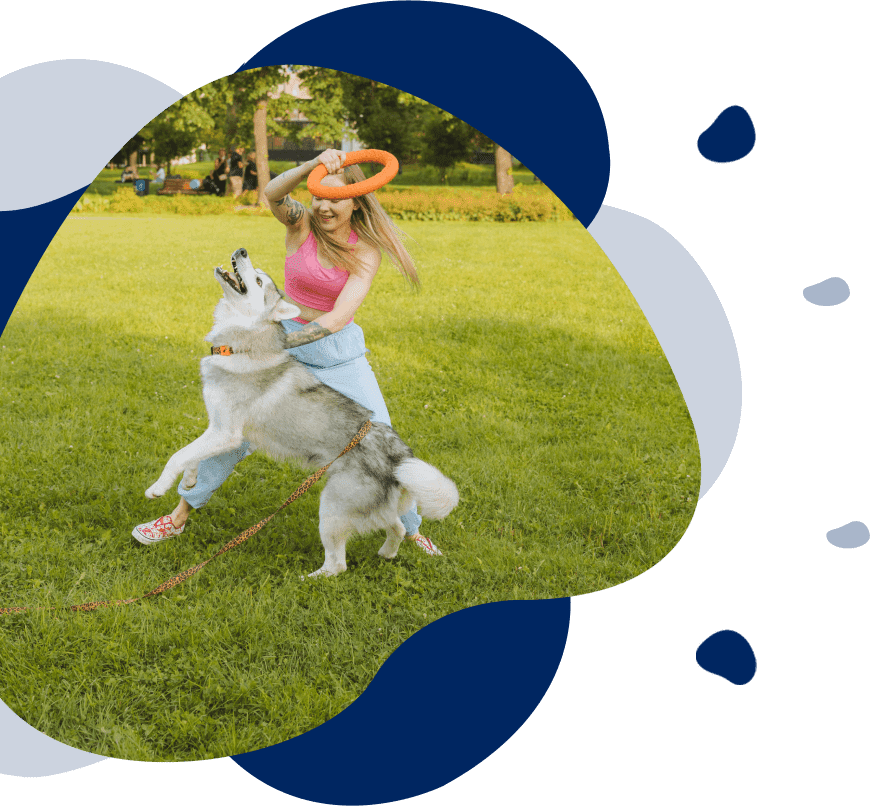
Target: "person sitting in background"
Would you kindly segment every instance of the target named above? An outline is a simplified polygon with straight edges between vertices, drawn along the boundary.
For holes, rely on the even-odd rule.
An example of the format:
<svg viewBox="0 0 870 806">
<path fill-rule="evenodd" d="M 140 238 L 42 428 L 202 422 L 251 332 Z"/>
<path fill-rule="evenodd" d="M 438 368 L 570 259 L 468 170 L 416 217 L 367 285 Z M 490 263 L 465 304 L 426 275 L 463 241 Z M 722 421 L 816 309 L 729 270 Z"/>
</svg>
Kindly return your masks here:
<svg viewBox="0 0 870 806">
<path fill-rule="evenodd" d="M 228 174 L 226 155 L 226 150 L 222 148 L 219 151 L 219 156 L 216 160 L 215 165 L 215 169 L 212 174 L 214 180 L 217 188 L 217 195 L 222 196 L 226 195 L 226 190 Z"/>
<path fill-rule="evenodd" d="M 158 183 L 163 183 L 165 180 L 166 174 L 162 164 L 157 163 L 157 170 L 152 179 L 153 182 Z"/>
<path fill-rule="evenodd" d="M 122 172 L 121 178 L 115 182 L 120 183 L 132 182 L 139 178 L 135 166 L 127 165 Z"/>
<path fill-rule="evenodd" d="M 258 185 L 256 165 L 256 155 L 253 151 L 248 157 L 244 172 L 242 190 L 243 192 L 253 190 L 257 190 Z"/>
<path fill-rule="evenodd" d="M 204 178 L 201 187 L 201 191 L 214 195 L 223 195 L 220 188 L 221 184 L 219 177 L 226 169 L 224 161 L 219 158 L 215 158 L 213 171 Z"/>
<path fill-rule="evenodd" d="M 245 149 L 241 146 L 237 146 L 234 153 L 230 156 L 230 163 L 229 178 L 230 188 L 234 197 L 240 196 L 242 192 L 243 176 L 243 166 L 245 159 Z"/>
</svg>

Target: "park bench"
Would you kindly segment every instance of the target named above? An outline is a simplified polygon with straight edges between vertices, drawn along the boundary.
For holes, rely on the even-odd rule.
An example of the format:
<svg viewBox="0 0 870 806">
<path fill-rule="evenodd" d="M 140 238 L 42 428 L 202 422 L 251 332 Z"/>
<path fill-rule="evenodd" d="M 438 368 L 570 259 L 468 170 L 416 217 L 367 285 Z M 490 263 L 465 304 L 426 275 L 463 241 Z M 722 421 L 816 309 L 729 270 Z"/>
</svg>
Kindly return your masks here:
<svg viewBox="0 0 870 806">
<path fill-rule="evenodd" d="M 165 180 L 161 189 L 157 191 L 157 195 L 174 195 L 178 194 L 193 195 L 198 195 L 202 192 L 198 189 L 190 189 L 190 181 L 179 177 L 167 177 Z"/>
</svg>

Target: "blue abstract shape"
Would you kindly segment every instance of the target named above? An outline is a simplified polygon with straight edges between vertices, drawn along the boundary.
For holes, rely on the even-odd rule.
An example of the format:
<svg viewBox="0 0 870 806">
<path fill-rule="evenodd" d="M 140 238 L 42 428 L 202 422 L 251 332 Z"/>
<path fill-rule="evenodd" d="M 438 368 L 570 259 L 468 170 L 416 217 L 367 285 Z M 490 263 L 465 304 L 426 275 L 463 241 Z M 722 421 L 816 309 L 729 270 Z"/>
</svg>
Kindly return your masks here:
<svg viewBox="0 0 870 806">
<path fill-rule="evenodd" d="M 365 804 L 384 803 L 416 796 L 443 786 L 483 761 L 519 729 L 546 693 L 562 658 L 569 624 L 570 599 L 492 603 L 463 610 L 432 623 L 407 640 L 389 657 L 364 693 L 342 713 L 306 734 L 270 747 L 233 757 L 240 766 L 268 785 L 294 797 L 330 804 Z"/>
<path fill-rule="evenodd" d="M 748 113 L 741 106 L 732 106 L 723 111 L 709 128 L 700 135 L 698 141 L 698 149 L 706 159 L 716 162 L 733 162 L 746 156 L 754 147 L 756 136 L 754 126 Z"/>
<path fill-rule="evenodd" d="M 603 205 L 588 231 L 610 259 L 644 313 L 673 371 L 691 415 L 700 447 L 702 472 L 699 498 L 704 496 L 722 472 L 735 443 L 741 415 L 742 386 L 737 348 L 726 314 L 716 293 L 703 271 L 682 245 L 666 231 L 641 216 Z"/>
<path fill-rule="evenodd" d="M 757 665 L 754 653 L 748 641 L 739 633 L 729 630 L 723 630 L 712 635 L 701 644 L 696 653 L 696 661 L 704 670 L 722 677 L 736 685 L 744 685 L 754 677 Z"/>
<path fill-rule="evenodd" d="M 840 548 L 855 548 L 865 545 L 870 539 L 870 531 L 866 525 L 859 521 L 853 521 L 843 526 L 828 532 L 826 536 L 829 542 L 833 545 Z"/>
<path fill-rule="evenodd" d="M 82 59 L 69 59 L 24 67 L 0 78 L 0 94 L 7 109 L 15 109 L 16 120 L 27 120 L 27 151 L 34 154 L 51 154 L 57 149 L 58 121 L 62 123 L 64 147 L 76 159 L 66 161 L 62 177 L 40 186 L 41 201 L 38 216 L 14 194 L 6 193 L 3 205 L 3 224 L 8 235 L 6 247 L 15 249 L 16 272 L 6 272 L 3 304 L 0 308 L 0 328 L 5 327 L 13 308 L 37 264 L 66 216 L 100 171 L 134 134 L 153 118 L 181 97 L 175 90 L 143 73 L 113 64 Z M 0 126 L 0 154 L 18 154 L 22 147 L 20 126 Z M 51 103 L 47 105 L 43 92 L 34 92 L 34 87 L 77 87 L 77 92 L 53 92 Z"/>
<path fill-rule="evenodd" d="M 23 777 L 38 777 L 61 774 L 103 761 L 104 757 L 83 751 L 59 742 L 33 727 L 17 715 L 4 703 L 0 702 L 0 775 Z"/>
<path fill-rule="evenodd" d="M 813 304 L 821 306 L 831 306 L 838 305 L 846 301 L 850 295 L 850 290 L 846 281 L 838 277 L 831 277 L 817 284 L 809 286 L 802 291 L 805 299 Z"/>
</svg>

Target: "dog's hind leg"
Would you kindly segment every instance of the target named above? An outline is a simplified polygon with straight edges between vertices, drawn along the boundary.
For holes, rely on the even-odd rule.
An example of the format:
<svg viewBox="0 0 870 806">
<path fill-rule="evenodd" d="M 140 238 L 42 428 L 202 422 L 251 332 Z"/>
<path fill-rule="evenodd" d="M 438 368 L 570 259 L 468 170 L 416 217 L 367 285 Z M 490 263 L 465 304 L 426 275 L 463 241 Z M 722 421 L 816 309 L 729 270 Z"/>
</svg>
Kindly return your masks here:
<svg viewBox="0 0 870 806">
<path fill-rule="evenodd" d="M 400 519 L 396 518 L 394 523 L 386 528 L 387 537 L 384 543 L 378 552 L 379 556 L 388 559 L 392 559 L 396 557 L 399 547 L 406 532 L 406 530 Z"/>
<path fill-rule="evenodd" d="M 334 576 L 346 570 L 346 544 L 353 531 L 352 525 L 345 519 L 338 516 L 324 515 L 321 505 L 320 530 L 320 537 L 325 550 L 325 559 L 322 567 L 309 575 L 309 577 L 326 576 Z"/>
</svg>

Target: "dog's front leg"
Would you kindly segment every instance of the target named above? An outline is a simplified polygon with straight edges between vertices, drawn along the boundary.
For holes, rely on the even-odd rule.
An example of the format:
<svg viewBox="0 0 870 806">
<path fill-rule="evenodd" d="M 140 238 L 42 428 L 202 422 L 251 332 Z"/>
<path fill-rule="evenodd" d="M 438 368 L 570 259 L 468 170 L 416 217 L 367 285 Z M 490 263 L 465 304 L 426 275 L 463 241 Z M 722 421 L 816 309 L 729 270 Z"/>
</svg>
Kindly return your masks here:
<svg viewBox="0 0 870 806">
<path fill-rule="evenodd" d="M 199 462 L 195 467 L 186 469 L 184 472 L 182 479 L 182 485 L 185 490 L 189 490 L 195 487 L 197 481 Z"/>
<path fill-rule="evenodd" d="M 166 493 L 180 473 L 184 472 L 185 487 L 191 487 L 190 480 L 195 484 L 199 463 L 205 459 L 238 448 L 244 440 L 241 433 L 228 433 L 209 427 L 201 436 L 174 454 L 169 460 L 157 481 L 144 494 L 149 498 L 157 498 Z"/>
</svg>

